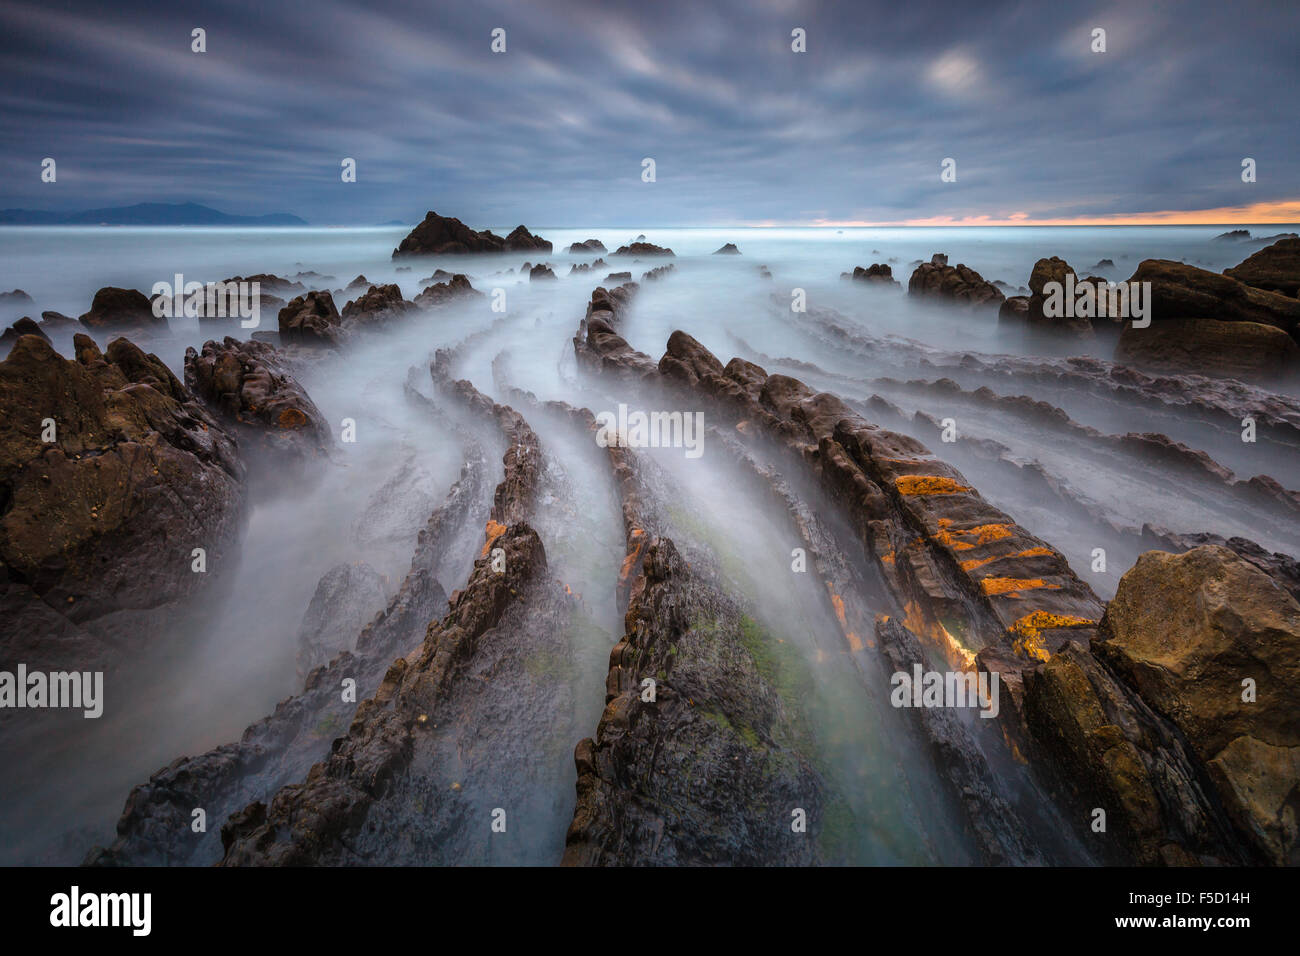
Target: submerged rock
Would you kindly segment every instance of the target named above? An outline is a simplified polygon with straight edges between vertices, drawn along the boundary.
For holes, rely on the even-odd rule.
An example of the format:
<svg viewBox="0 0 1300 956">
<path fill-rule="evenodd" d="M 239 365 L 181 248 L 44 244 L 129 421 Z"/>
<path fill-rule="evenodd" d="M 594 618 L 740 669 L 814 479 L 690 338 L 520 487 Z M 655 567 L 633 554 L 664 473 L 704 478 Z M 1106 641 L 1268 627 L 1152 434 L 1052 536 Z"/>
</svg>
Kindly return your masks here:
<svg viewBox="0 0 1300 956">
<path fill-rule="evenodd" d="M 340 651 L 351 650 L 358 635 L 377 612 L 383 609 L 387 601 L 383 576 L 363 561 L 336 565 L 322 576 L 304 615 L 298 633 L 298 671 L 304 677 L 317 667 L 327 664 Z"/>
<path fill-rule="evenodd" d="M 630 244 L 619 247 L 612 255 L 619 256 L 674 256 L 673 250 L 642 241 L 636 241 Z"/>
<path fill-rule="evenodd" d="M 888 264 L 876 263 L 867 268 L 855 267 L 852 273 L 842 273 L 841 278 L 868 283 L 876 283 L 893 286 L 902 286 L 892 275 L 892 268 Z"/>
</svg>

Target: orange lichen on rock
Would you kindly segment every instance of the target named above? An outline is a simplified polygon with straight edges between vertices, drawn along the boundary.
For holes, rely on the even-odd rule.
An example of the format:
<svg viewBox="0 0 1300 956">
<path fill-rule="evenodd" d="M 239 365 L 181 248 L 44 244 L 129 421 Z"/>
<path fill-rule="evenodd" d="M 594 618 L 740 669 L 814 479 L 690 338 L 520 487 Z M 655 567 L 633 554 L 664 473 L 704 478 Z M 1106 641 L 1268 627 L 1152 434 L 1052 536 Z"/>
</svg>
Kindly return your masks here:
<svg viewBox="0 0 1300 956">
<path fill-rule="evenodd" d="M 862 639 L 851 629 L 847 619 L 844 600 L 841 596 L 831 591 L 829 582 L 827 586 L 830 595 L 830 599 L 842 631 L 852 651 L 862 650 L 865 645 Z"/>
<path fill-rule="evenodd" d="M 496 539 L 500 537 L 507 529 L 505 525 L 489 518 L 486 524 L 486 534 L 487 538 L 479 557 L 486 557 Z"/>
<path fill-rule="evenodd" d="M 954 479 L 942 476 L 923 476 L 910 475 L 897 477 L 894 481 L 895 486 L 901 495 L 930 495 L 964 493 L 972 490 L 967 486 L 959 485 Z"/>
<path fill-rule="evenodd" d="M 287 429 L 299 428 L 305 426 L 308 421 L 307 417 L 303 412 L 296 408 L 291 407 L 283 410 L 278 417 L 277 423 L 280 428 Z"/>
<path fill-rule="evenodd" d="M 1010 524 L 986 524 L 967 529 L 961 529 L 953 531 L 948 530 L 952 523 L 951 519 L 941 518 L 938 522 L 939 530 L 931 537 L 936 541 L 947 546 L 953 550 L 969 550 L 979 546 L 987 545 L 993 541 L 1011 537 L 1015 526 Z"/>
<path fill-rule="evenodd" d="M 1008 631 L 1014 638 L 1012 645 L 1014 651 L 1026 657 L 1037 660 L 1046 661 L 1051 657 L 1045 646 L 1042 634 L 1046 630 L 1095 626 L 1098 621 L 1078 616 L 1057 614 L 1040 610 L 1023 616 L 1011 625 Z"/>
<path fill-rule="evenodd" d="M 632 548 L 626 556 L 619 573 L 619 588 L 625 587 L 645 543 L 645 532 L 638 528 L 633 528 L 630 533 L 633 544 Z"/>
<path fill-rule="evenodd" d="M 994 561 L 998 561 L 1010 558 L 1023 558 L 1039 556 L 1049 556 L 1055 553 L 1050 548 L 1042 547 L 1035 547 L 1011 554 L 994 556 L 964 561 L 960 565 L 963 571 L 969 572 Z"/>
<path fill-rule="evenodd" d="M 1048 584 L 1041 579 L 1035 578 L 987 577 L 980 581 L 981 589 L 985 595 L 999 595 L 1004 594 L 1014 597 L 1022 596 L 1020 592 L 1029 590 L 1044 589 L 1054 590 L 1061 587 L 1057 584 Z"/>
</svg>

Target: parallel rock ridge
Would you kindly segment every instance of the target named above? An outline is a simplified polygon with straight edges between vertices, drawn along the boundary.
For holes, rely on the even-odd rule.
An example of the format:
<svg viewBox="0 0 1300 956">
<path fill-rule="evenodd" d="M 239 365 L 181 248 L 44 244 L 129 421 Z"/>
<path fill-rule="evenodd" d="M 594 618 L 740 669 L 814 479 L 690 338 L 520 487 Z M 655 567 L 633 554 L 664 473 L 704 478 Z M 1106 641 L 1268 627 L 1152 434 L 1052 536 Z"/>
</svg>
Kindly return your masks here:
<svg viewBox="0 0 1300 956">
<path fill-rule="evenodd" d="M 1011 699 L 1002 714 L 1008 733 L 1071 812 L 1081 835 L 1087 833 L 1087 814 L 1099 806 L 1111 815 L 1110 835 L 1097 840 L 1100 856 L 1130 863 L 1294 861 L 1296 837 L 1292 801 L 1296 783 L 1293 733 L 1280 729 L 1300 702 L 1291 673 L 1300 657 L 1295 600 L 1253 565 L 1223 549 L 1213 560 L 1232 564 L 1240 589 L 1273 610 L 1250 611 L 1237 649 L 1227 647 L 1214 666 L 1224 675 L 1222 688 L 1198 680 L 1169 658 L 1170 642 L 1197 656 L 1196 620 L 1233 590 L 1213 581 L 1201 558 L 1148 555 L 1129 575 L 1132 583 L 1150 573 L 1143 562 L 1188 561 L 1201 573 L 1151 587 L 1136 604 L 1148 619 L 1139 639 L 1116 640 L 1127 624 L 1120 611 L 1134 600 L 1124 587 L 1104 620 L 1101 603 L 1053 548 L 1030 535 L 982 499 L 960 474 L 913 440 L 866 423 L 836 398 L 736 358 L 725 367 L 690 336 L 675 331 L 658 366 L 663 376 L 715 400 L 717 410 L 745 436 L 758 429 L 811 466 L 840 498 L 905 611 L 905 623 L 962 665 L 997 672 Z M 1239 697 L 1241 679 L 1248 676 L 1269 693 L 1257 710 L 1241 709 L 1241 730 L 1203 739 L 1210 724 L 1195 716 L 1202 705 L 1212 714 Z M 580 345 L 614 368 L 644 377 L 642 355 L 588 320 Z M 1166 592 L 1190 603 L 1185 621 L 1169 617 Z M 1157 637 L 1156 672 L 1146 643 Z"/>
<path fill-rule="evenodd" d="M 452 593 L 448 615 L 429 624 L 422 646 L 392 664 L 376 693 L 358 706 L 347 734 L 335 741 L 331 755 L 311 769 L 304 781 L 284 787 L 268 801 L 256 801 L 232 816 L 222 830 L 223 865 L 390 864 L 412 859 L 445 864 L 492 861 L 494 844 L 479 838 L 469 819 L 486 820 L 498 810 L 514 816 L 516 832 L 549 815 L 537 796 L 552 791 L 564 766 L 546 757 L 547 738 L 573 719 L 569 694 L 531 663 L 537 659 L 565 660 L 573 599 L 549 576 L 543 542 L 527 523 L 537 498 L 540 454 L 535 434 L 518 413 L 483 396 L 466 381 L 451 380 L 448 354 L 442 352 L 430 369 L 437 386 L 498 423 L 510 443 L 503 459 L 506 474 L 497 488 L 485 542 L 464 589 Z M 495 851 L 509 862 L 549 862 L 536 857 L 536 841 L 502 842 Z"/>
</svg>

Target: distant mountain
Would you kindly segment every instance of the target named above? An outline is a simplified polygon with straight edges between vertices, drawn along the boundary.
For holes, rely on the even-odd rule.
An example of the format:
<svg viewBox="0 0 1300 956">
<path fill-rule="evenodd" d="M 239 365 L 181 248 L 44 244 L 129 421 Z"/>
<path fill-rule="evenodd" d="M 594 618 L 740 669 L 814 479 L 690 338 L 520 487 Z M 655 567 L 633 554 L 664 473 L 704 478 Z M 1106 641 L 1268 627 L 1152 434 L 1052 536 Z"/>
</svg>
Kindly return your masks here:
<svg viewBox="0 0 1300 956">
<path fill-rule="evenodd" d="M 287 226 L 308 225 L 304 220 L 291 214 L 279 213 L 256 216 L 243 216 L 227 214 L 195 203 L 172 204 L 158 203 L 140 203 L 131 206 L 96 209 L 72 213 L 54 213 L 34 210 L 16 209 L 0 210 L 0 224 L 13 225 L 219 225 Z"/>
</svg>

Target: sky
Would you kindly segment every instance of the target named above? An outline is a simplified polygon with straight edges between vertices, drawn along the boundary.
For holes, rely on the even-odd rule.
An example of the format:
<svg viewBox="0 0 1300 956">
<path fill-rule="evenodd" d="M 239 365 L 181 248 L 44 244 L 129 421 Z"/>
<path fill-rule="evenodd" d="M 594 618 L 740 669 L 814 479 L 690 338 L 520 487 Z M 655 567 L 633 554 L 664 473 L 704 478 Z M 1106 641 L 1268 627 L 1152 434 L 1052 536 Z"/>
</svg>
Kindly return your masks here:
<svg viewBox="0 0 1300 956">
<path fill-rule="evenodd" d="M 238 215 L 289 212 L 316 224 L 415 222 L 430 208 L 473 225 L 600 226 L 1300 221 L 1300 46 L 1300 3 L 1184 2 L 809 3 L 792 0 L 559 0 L 448 2 L 224 2 L 14 3 L 0 0 L 0 207 L 69 211 L 144 202 L 198 202 Z M 57 181 L 40 179 L 45 157 L 56 159 Z M 193 29 L 206 30 L 206 53 L 192 52 Z M 1256 160 L 1256 182 L 1241 181 L 1244 158 Z M 356 160 L 356 182 L 342 182 L 343 159 Z M 940 179 L 944 159 L 955 160 L 955 182 Z M 805 31 L 806 53 L 791 50 L 795 29 Z M 1093 52 L 1095 28 L 1105 29 L 1106 52 Z M 505 53 L 491 50 L 495 29 L 505 30 Z M 655 182 L 642 181 L 646 158 L 654 160 Z"/>
</svg>

